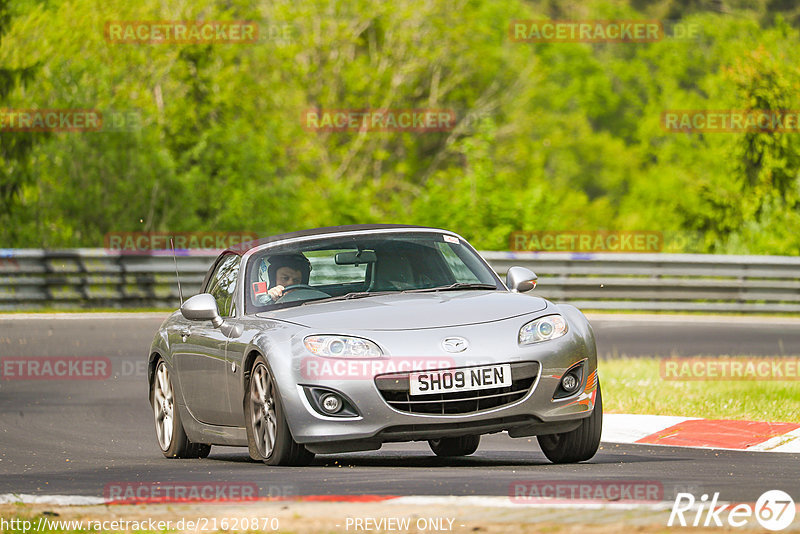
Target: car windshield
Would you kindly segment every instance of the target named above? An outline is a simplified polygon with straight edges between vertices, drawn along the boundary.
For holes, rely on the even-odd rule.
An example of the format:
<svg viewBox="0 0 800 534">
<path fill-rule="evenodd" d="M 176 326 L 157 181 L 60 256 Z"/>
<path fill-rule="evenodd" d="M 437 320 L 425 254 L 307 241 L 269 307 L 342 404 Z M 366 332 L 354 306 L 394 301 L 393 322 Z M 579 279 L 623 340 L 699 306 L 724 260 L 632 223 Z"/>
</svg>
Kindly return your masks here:
<svg viewBox="0 0 800 534">
<path fill-rule="evenodd" d="M 504 289 L 496 275 L 467 243 L 455 236 L 436 232 L 410 232 L 406 233 L 375 233 L 344 237 L 329 237 L 270 247 L 252 255 L 247 264 L 245 286 L 248 313 L 326 301 L 364 298 L 387 293 L 468 290 L 493 290 Z"/>
</svg>

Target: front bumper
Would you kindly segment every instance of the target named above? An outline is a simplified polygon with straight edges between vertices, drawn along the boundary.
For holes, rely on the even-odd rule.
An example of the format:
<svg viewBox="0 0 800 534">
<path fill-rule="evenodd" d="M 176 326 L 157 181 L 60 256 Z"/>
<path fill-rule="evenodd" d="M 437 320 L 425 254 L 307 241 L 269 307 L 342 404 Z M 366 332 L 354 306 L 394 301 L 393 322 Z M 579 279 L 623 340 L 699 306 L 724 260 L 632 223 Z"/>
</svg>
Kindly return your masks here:
<svg viewBox="0 0 800 534">
<path fill-rule="evenodd" d="M 383 347 L 403 347 L 405 352 L 383 358 L 385 365 L 371 367 L 369 371 L 332 376 L 325 374 L 310 376 L 302 356 L 295 358 L 285 378 L 296 386 L 282 391 L 287 417 L 294 439 L 317 452 L 372 449 L 379 447 L 382 442 L 423 440 L 471 434 L 482 434 L 507 430 L 512 437 L 563 432 L 576 428 L 582 419 L 589 416 L 593 410 L 597 384 L 597 363 L 594 339 L 581 314 L 571 320 L 569 332 L 561 338 L 523 347 L 517 345 L 515 336 L 503 343 L 497 341 L 501 336 L 497 336 L 498 324 L 494 323 L 413 332 L 394 331 L 350 333 L 375 340 Z M 461 367 L 509 363 L 514 365 L 532 362 L 538 365 L 537 376 L 526 394 L 510 404 L 469 413 L 454 415 L 407 413 L 391 407 L 379 390 L 374 378 L 391 368 L 389 361 L 399 362 L 420 361 L 420 354 L 453 363 L 436 367 Z M 357 409 L 358 417 L 333 417 L 322 415 L 311 406 L 303 388 L 308 386 L 320 387 L 342 393 Z M 572 366 L 582 360 L 585 366 L 581 385 L 576 394 L 562 399 L 553 399 L 563 374 Z M 444 336 L 462 336 L 469 340 L 470 348 L 457 356 L 434 350 Z M 295 354 L 302 354 L 302 338 L 295 341 Z M 518 319 L 513 321 L 515 334 L 522 322 Z M 402 369 L 399 363 L 394 369 Z"/>
</svg>

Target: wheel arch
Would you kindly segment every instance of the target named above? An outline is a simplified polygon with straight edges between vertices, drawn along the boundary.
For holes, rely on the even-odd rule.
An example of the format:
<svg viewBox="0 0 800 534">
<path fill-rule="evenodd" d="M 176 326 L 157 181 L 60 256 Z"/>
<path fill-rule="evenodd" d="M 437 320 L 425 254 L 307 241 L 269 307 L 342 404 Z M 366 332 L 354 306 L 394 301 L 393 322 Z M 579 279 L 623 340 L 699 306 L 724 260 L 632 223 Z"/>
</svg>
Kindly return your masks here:
<svg viewBox="0 0 800 534">
<path fill-rule="evenodd" d="M 147 369 L 148 377 L 148 399 L 152 400 L 151 399 L 151 393 L 154 381 L 155 374 L 158 362 L 164 358 L 158 350 L 153 350 L 149 356 L 148 361 L 148 371 Z"/>
<path fill-rule="evenodd" d="M 260 350 L 251 347 L 247 352 L 242 365 L 243 394 L 242 397 L 242 407 L 244 410 L 244 404 L 247 400 L 249 380 L 253 364 L 258 356 L 266 357 Z"/>
</svg>

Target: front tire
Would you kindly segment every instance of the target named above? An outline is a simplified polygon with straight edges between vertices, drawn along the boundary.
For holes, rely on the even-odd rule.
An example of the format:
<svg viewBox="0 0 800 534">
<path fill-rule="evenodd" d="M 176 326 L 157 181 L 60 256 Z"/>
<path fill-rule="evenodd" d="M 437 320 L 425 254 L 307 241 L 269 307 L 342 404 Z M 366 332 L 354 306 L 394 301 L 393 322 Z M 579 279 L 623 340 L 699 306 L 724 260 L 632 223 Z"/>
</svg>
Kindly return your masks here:
<svg viewBox="0 0 800 534">
<path fill-rule="evenodd" d="M 480 435 L 470 435 L 454 438 L 444 438 L 428 441 L 431 450 L 438 456 L 443 457 L 466 456 L 474 453 L 478 448 L 480 441 Z"/>
<path fill-rule="evenodd" d="M 537 436 L 540 447 L 547 458 L 554 463 L 574 463 L 589 460 L 595 455 L 599 447 L 602 428 L 602 399 L 600 387 L 598 382 L 596 401 L 592 414 L 588 417 L 582 420 L 580 426 L 572 431 L 558 434 L 544 435 Z"/>
<path fill-rule="evenodd" d="M 156 433 L 160 448 L 166 458 L 204 458 L 208 456 L 211 449 L 211 445 L 191 442 L 185 433 L 175 401 L 174 390 L 166 363 L 162 360 L 158 361 L 151 389 L 151 403 L 154 413 Z"/>
<path fill-rule="evenodd" d="M 287 423 L 275 382 L 264 358 L 259 355 L 254 362 L 249 375 L 245 405 L 245 418 L 249 452 L 252 459 L 274 466 L 287 465 L 308 465 L 313 461 L 314 453 L 309 452 L 304 446 L 294 441 Z"/>
</svg>

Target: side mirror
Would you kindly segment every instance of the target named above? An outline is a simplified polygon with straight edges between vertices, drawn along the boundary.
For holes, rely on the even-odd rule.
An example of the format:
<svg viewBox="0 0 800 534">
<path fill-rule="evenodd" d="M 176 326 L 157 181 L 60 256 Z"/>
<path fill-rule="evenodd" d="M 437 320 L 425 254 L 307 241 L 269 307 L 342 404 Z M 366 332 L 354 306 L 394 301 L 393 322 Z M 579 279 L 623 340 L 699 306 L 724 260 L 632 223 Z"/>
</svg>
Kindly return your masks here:
<svg viewBox="0 0 800 534">
<path fill-rule="evenodd" d="M 538 279 L 537 275 L 530 270 L 524 267 L 514 266 L 508 270 L 506 278 L 506 284 L 512 292 L 526 292 L 535 288 Z"/>
<path fill-rule="evenodd" d="M 215 328 L 221 327 L 224 322 L 219 313 L 215 298 L 210 293 L 203 293 L 191 297 L 184 302 L 180 309 L 182 316 L 188 320 L 199 321 L 210 320 Z"/>
</svg>

